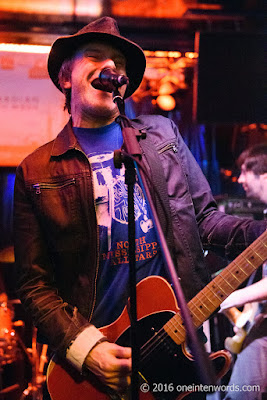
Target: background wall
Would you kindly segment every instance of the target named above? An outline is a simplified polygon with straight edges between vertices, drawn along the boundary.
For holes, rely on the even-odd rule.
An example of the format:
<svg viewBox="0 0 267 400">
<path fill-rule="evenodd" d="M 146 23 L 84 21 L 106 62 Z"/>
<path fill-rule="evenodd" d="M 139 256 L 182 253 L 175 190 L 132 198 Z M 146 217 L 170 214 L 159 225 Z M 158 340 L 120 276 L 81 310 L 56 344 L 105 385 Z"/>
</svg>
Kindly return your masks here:
<svg viewBox="0 0 267 400">
<path fill-rule="evenodd" d="M 0 97 L 0 118 L 1 122 L 0 143 L 0 166 L 17 166 L 23 158 L 39 146 L 51 140 L 67 120 L 67 114 L 62 111 L 64 106 L 64 97 L 49 79 L 46 66 L 47 58 L 47 54 L 32 54 L 1 51 L 0 54 L 0 80 L 1 84 Z"/>
</svg>

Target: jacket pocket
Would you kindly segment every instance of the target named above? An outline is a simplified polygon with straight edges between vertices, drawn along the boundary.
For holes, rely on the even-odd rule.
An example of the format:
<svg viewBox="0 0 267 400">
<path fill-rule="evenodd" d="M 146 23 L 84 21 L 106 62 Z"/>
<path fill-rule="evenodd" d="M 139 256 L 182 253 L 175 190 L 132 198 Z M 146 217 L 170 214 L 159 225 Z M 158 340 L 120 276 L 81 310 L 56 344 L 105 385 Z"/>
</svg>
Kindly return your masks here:
<svg viewBox="0 0 267 400">
<path fill-rule="evenodd" d="M 78 183 L 79 178 L 69 177 L 58 180 L 50 180 L 37 182 L 31 185 L 31 195 L 34 208 L 40 222 L 41 227 L 48 242 L 53 250 L 70 250 L 75 248 L 81 244 L 82 239 L 85 235 L 85 228 L 84 219 L 82 216 L 81 191 L 81 187 Z"/>
<path fill-rule="evenodd" d="M 70 185 L 75 184 L 75 178 L 71 178 L 60 182 L 39 183 L 33 184 L 32 186 L 35 191 L 35 194 L 41 194 L 41 191 L 44 190 L 62 189 L 63 188 Z"/>
<path fill-rule="evenodd" d="M 179 152 L 178 151 L 177 144 L 173 143 L 169 143 L 165 145 L 157 150 L 158 154 L 161 154 L 169 150 L 171 150 L 175 153 Z"/>
</svg>

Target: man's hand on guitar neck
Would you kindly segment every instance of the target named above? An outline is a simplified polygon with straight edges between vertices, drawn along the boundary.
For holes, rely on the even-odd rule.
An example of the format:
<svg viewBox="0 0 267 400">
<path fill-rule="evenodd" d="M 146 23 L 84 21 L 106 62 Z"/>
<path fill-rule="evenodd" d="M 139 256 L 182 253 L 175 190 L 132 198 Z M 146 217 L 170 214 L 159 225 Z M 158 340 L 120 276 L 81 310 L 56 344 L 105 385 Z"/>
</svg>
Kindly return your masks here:
<svg viewBox="0 0 267 400">
<path fill-rule="evenodd" d="M 259 281 L 252 284 L 241 289 L 237 290 L 228 296 L 222 303 L 220 307 L 220 311 L 223 311 L 231 307 L 239 307 L 244 305 L 244 304 L 259 301 L 267 300 L 267 276 Z"/>
<path fill-rule="evenodd" d="M 105 341 L 96 345 L 88 354 L 85 360 L 84 365 L 99 378 L 101 382 L 119 393 L 123 393 L 130 384 L 131 367 L 132 363 L 131 358 L 131 347 L 122 347 L 114 343 Z"/>
</svg>

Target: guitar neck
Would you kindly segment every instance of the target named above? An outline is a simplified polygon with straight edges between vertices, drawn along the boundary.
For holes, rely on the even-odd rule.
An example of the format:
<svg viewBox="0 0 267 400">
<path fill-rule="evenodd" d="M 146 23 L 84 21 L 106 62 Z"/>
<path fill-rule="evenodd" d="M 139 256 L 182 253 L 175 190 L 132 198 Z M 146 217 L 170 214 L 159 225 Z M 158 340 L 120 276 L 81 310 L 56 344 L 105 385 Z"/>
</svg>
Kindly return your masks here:
<svg viewBox="0 0 267 400">
<path fill-rule="evenodd" d="M 235 290 L 267 259 L 267 231 L 266 231 L 257 239 L 233 261 L 218 275 L 188 303 L 189 310 L 195 327 L 198 328 L 204 323 L 219 306 L 226 297 L 227 297 Z M 170 319 L 163 327 L 166 332 L 174 341 L 178 345 L 184 342 L 186 337 L 186 334 L 180 311 L 175 316 Z"/>
<path fill-rule="evenodd" d="M 224 314 L 233 325 L 236 325 L 236 323 L 242 314 L 242 312 L 237 309 L 239 308 L 233 307 L 230 308 L 223 311 Z"/>
</svg>

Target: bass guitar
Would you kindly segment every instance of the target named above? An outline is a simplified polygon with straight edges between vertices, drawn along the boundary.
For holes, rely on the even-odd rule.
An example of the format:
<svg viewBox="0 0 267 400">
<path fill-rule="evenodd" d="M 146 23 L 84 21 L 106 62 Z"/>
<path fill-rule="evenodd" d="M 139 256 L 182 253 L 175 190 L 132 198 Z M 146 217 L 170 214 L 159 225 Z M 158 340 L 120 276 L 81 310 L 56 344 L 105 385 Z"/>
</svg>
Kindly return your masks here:
<svg viewBox="0 0 267 400">
<path fill-rule="evenodd" d="M 259 312 L 259 306 L 258 302 L 253 302 L 245 304 L 242 311 L 239 311 L 236 307 L 232 307 L 228 309 L 223 311 L 224 314 L 234 326 L 235 335 L 232 337 L 227 337 L 224 342 L 225 348 L 231 352 L 231 353 L 236 354 L 240 353 L 244 341 L 249 332 L 253 325 L 254 319 Z"/>
<path fill-rule="evenodd" d="M 137 286 L 137 295 L 138 341 L 140 345 L 140 366 L 139 370 L 140 378 L 140 400 L 152 400 L 156 399 L 167 400 L 180 400 L 190 394 L 189 385 L 195 392 L 199 384 L 194 360 L 186 346 L 186 333 L 181 315 L 172 289 L 168 282 L 160 277 L 152 276 L 141 281 Z M 224 299 L 235 290 L 267 259 L 267 231 L 266 231 L 206 286 L 187 304 L 195 327 L 200 327 L 216 310 Z M 86 377 L 82 376 L 66 363 L 59 363 L 52 360 L 49 365 L 47 373 L 47 384 L 52 400 L 129 400 L 129 394 L 119 395 L 102 384 L 94 375 L 89 373 Z M 111 324 L 100 329 L 109 340 L 123 346 L 129 346 L 130 340 L 130 322 L 126 306 L 117 320 Z M 229 352 L 222 350 L 210 355 L 218 379 L 226 373 L 230 366 L 231 357 Z"/>
</svg>

